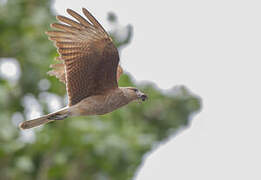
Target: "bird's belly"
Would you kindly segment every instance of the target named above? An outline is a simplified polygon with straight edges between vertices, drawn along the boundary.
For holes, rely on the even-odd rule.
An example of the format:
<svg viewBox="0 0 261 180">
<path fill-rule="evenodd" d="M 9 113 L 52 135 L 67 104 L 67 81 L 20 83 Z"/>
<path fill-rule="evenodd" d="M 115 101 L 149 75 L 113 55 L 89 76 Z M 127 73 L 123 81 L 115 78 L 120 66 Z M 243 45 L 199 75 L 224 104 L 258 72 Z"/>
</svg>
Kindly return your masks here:
<svg viewBox="0 0 261 180">
<path fill-rule="evenodd" d="M 116 101 L 104 101 L 88 98 L 87 99 L 80 102 L 73 108 L 73 112 L 72 115 L 102 115 L 113 111 L 119 108 L 125 104 L 121 103 L 120 103 Z"/>
<path fill-rule="evenodd" d="M 116 110 L 115 109 L 111 107 L 106 105 L 107 104 L 99 104 L 95 109 L 95 115 L 101 115 L 114 111 L 112 110 Z"/>
<path fill-rule="evenodd" d="M 104 104 L 99 104 L 96 108 L 96 114 L 98 115 L 102 115 L 108 113 L 109 113 L 123 106 L 122 104 L 116 103 L 102 103 Z"/>
</svg>

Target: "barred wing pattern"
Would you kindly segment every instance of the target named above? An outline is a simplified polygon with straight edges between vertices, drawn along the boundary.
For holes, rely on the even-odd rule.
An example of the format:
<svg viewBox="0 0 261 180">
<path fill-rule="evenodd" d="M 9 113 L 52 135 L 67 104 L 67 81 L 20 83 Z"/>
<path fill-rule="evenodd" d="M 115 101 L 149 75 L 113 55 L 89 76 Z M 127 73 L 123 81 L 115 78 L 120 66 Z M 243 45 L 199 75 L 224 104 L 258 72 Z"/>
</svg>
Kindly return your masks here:
<svg viewBox="0 0 261 180">
<path fill-rule="evenodd" d="M 50 66 L 52 69 L 52 70 L 47 72 L 50 76 L 54 76 L 60 80 L 61 82 L 66 83 L 65 76 L 65 70 L 64 63 L 59 63 L 55 64 L 51 64 Z M 117 70 L 117 80 L 118 82 L 120 78 L 123 73 L 123 69 L 122 68 L 119 64 Z M 58 59 L 62 61 L 62 60 L 58 58 Z"/>
<path fill-rule="evenodd" d="M 57 59 L 63 62 L 52 65 L 53 69 L 49 74 L 58 77 L 61 81 L 66 83 L 66 87 L 69 101 L 69 106 L 76 104 L 85 98 L 94 95 L 103 94 L 110 90 L 118 87 L 117 80 L 117 69 L 123 70 L 118 66 L 119 60 L 118 52 L 111 39 L 104 29 L 92 15 L 83 7 L 83 12 L 87 19 L 84 18 L 74 11 L 68 8 L 67 11 L 76 21 L 63 16 L 57 16 L 57 19 L 62 23 L 55 23 L 51 24 L 51 28 L 59 29 L 46 32 L 50 40 L 54 41 L 54 42 L 60 55 L 61 56 Z"/>
</svg>

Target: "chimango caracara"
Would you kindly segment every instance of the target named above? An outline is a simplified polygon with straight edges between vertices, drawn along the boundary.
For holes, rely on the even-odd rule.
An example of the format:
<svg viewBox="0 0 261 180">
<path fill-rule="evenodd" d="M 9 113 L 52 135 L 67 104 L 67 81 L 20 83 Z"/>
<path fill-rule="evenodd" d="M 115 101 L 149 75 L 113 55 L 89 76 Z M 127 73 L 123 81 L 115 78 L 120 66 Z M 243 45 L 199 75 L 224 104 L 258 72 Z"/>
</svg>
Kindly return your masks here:
<svg viewBox="0 0 261 180">
<path fill-rule="evenodd" d="M 122 69 L 119 65 L 119 54 L 110 37 L 96 19 L 83 7 L 83 12 L 87 19 L 84 18 L 74 11 L 68 8 L 67 11 L 75 20 L 73 20 L 63 16 L 57 16 L 57 19 L 62 23 L 54 23 L 50 26 L 58 30 L 46 32 L 50 40 L 54 41 L 60 56 L 58 59 L 61 63 L 50 65 L 54 69 L 48 74 L 55 76 L 61 81 L 65 83 L 68 97 L 68 106 L 56 112 L 31 120 L 22 122 L 20 128 L 25 129 L 32 128 L 51 121 L 60 120 L 70 116 L 91 115 L 102 115 L 113 111 L 135 100 L 141 99 L 143 101 L 147 99 L 146 95 L 134 87 L 118 87 L 117 81 L 122 73 Z"/>
</svg>

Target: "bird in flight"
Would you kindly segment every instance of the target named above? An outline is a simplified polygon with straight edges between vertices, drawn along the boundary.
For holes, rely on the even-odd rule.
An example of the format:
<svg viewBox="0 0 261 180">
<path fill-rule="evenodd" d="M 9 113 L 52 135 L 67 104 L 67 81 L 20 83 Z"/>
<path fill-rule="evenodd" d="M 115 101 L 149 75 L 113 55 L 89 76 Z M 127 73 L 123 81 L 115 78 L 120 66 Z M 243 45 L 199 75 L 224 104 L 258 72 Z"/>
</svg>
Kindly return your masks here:
<svg viewBox="0 0 261 180">
<path fill-rule="evenodd" d="M 60 56 L 58 57 L 59 63 L 51 65 L 52 70 L 48 72 L 49 75 L 56 76 L 61 82 L 65 83 L 68 97 L 68 106 L 56 112 L 31 120 L 25 121 L 20 124 L 20 129 L 29 129 L 56 120 L 62 120 L 71 116 L 75 116 L 102 115 L 113 111 L 131 102 L 139 99 L 143 101 L 147 100 L 147 95 L 134 87 L 118 87 L 118 80 L 123 71 L 119 64 L 119 56 L 118 51 L 113 43 L 111 38 L 100 24 L 87 9 L 83 8 L 82 11 L 86 18 L 83 17 L 71 9 L 67 9 L 67 13 L 72 16 L 75 20 L 73 20 L 64 16 L 56 16 L 60 23 L 51 23 L 51 27 L 57 30 L 55 30 L 45 32 L 54 43 Z"/>
</svg>

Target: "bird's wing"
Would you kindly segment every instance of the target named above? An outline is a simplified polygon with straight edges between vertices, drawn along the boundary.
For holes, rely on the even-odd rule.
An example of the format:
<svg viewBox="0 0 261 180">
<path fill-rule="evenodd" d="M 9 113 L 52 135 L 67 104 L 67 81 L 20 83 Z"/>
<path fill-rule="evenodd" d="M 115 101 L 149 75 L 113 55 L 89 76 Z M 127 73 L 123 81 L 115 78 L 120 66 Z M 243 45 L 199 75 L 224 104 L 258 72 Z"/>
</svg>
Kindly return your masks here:
<svg viewBox="0 0 261 180">
<path fill-rule="evenodd" d="M 47 72 L 47 74 L 51 75 L 49 76 L 54 76 L 60 80 L 62 82 L 66 84 L 65 69 L 65 65 L 62 61 L 61 63 L 53 64 L 52 64 L 49 66 L 53 69 L 52 70 Z"/>
<path fill-rule="evenodd" d="M 90 96 L 104 93 L 107 91 L 118 87 L 117 80 L 117 69 L 119 61 L 119 57 L 118 52 L 111 39 L 104 29 L 92 15 L 83 7 L 83 12 L 87 19 L 84 18 L 74 11 L 70 9 L 66 9 L 68 13 L 78 21 L 75 21 L 63 16 L 57 16 L 57 19 L 62 23 L 57 23 L 51 24 L 51 27 L 59 30 L 50 31 L 46 32 L 50 40 L 54 41 L 60 56 L 58 59 L 63 61 L 62 63 L 53 65 L 54 71 L 49 73 L 49 74 L 57 76 L 61 81 L 65 82 L 69 101 L 69 106 L 73 105 L 79 102 L 83 99 Z M 65 79 L 62 75 L 62 72 L 65 72 Z"/>
<path fill-rule="evenodd" d="M 48 71 L 48 73 L 50 76 L 54 76 L 60 80 L 62 82 L 66 84 L 65 71 L 64 63 L 59 63 L 55 64 L 51 64 L 50 67 L 53 69 L 50 71 Z M 123 70 L 121 66 L 119 65 L 118 64 L 117 73 L 117 82 L 119 81 L 120 77 L 123 73 Z"/>
</svg>

